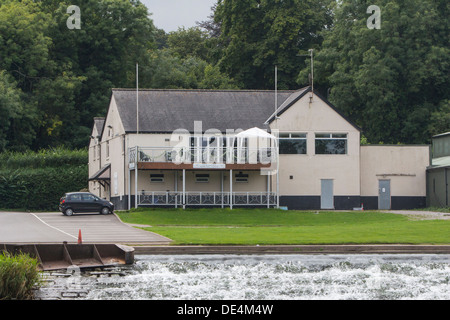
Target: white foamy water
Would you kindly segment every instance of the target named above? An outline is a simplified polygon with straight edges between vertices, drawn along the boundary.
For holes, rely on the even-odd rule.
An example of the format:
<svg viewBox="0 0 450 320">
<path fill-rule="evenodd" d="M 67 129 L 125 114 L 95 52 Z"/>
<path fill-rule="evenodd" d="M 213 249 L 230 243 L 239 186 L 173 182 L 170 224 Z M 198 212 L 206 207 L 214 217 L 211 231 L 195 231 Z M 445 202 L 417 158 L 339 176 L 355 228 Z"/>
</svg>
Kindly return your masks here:
<svg viewBox="0 0 450 320">
<path fill-rule="evenodd" d="M 403 299 L 438 300 L 450 300 L 450 255 L 243 255 L 156 256 L 137 256 L 134 266 L 122 269 L 122 275 L 108 276 L 94 276 L 88 273 L 84 274 L 74 283 L 86 293 L 77 299 L 104 300 L 179 300 L 299 300 L 399 300 Z"/>
</svg>

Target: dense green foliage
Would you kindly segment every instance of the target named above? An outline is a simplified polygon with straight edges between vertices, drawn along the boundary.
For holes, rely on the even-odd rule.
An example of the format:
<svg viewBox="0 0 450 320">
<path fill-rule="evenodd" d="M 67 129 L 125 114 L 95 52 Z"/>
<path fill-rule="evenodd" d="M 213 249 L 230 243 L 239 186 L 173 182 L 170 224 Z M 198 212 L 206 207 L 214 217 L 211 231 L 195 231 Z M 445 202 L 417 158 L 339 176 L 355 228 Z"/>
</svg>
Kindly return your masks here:
<svg viewBox="0 0 450 320">
<path fill-rule="evenodd" d="M 367 20 L 370 15 L 365 12 L 374 1 L 353 1 L 347 0 L 334 7 L 334 25 L 322 33 L 324 41 L 315 58 L 315 79 L 322 88 L 330 88 L 329 99 L 363 129 L 367 138 L 370 143 L 428 143 L 432 135 L 448 131 L 450 127 L 450 92 L 449 87 L 450 65 L 450 22 L 448 18 L 450 11 L 450 2 L 443 0 L 383 0 L 376 3 L 381 9 L 381 29 L 368 29 Z M 300 74 L 299 80 L 306 81 L 309 70 L 307 66 Z"/>
<path fill-rule="evenodd" d="M 366 211 L 340 212 L 327 212 L 287 211 L 272 209 L 197 209 L 193 210 L 169 209 L 140 209 L 118 213 L 123 222 L 150 226 L 143 229 L 160 234 L 174 240 L 174 244 L 199 244 L 204 245 L 219 244 L 246 245 L 305 244 L 421 244 L 425 243 L 438 244 L 449 244 L 450 221 L 444 220 L 421 220 L 411 219 L 404 215 L 388 213 Z"/>
<path fill-rule="evenodd" d="M 42 210 L 58 210 L 59 198 L 67 192 L 78 191 L 87 188 L 88 170 L 88 155 L 86 150 L 80 150 L 72 151 L 59 148 L 55 149 L 37 152 L 13 153 L 12 152 L 0 154 L 0 208 L 15 209 Z"/>
<path fill-rule="evenodd" d="M 302 54 L 307 53 L 307 49 L 320 47 L 322 40 L 319 32 L 332 22 L 331 13 L 329 9 L 330 0 L 219 0 L 214 19 L 221 27 L 221 34 L 220 38 L 223 49 L 220 58 L 220 66 L 232 77 L 243 84 L 246 89 L 271 89 L 275 88 L 274 77 L 274 68 L 278 65 L 279 75 L 278 88 L 283 89 L 298 89 L 296 79 L 299 71 L 304 65 L 305 58 Z"/>
<path fill-rule="evenodd" d="M 11 255 L 7 253 L 0 253 L 0 300 L 25 300 L 33 298 L 33 288 L 41 282 L 41 274 L 38 268 L 38 261 L 25 254 Z"/>
<path fill-rule="evenodd" d="M 209 19 L 200 23 L 198 27 L 167 33 L 154 26 L 147 8 L 138 0 L 0 0 L 0 150 L 37 150 L 64 145 L 69 148 L 82 148 L 88 144 L 94 116 L 105 116 L 112 88 L 122 87 L 135 88 L 135 66 L 139 63 L 139 86 L 149 88 L 274 89 L 274 66 L 278 66 L 278 89 L 295 89 L 308 85 L 310 70 L 308 50 L 315 49 L 315 82 L 317 90 L 327 97 L 352 120 L 363 128 L 369 143 L 428 143 L 431 135 L 450 130 L 449 65 L 449 2 L 445 0 L 381 0 L 376 3 L 381 9 L 381 29 L 368 30 L 366 22 L 370 15 L 366 12 L 371 0 L 218 0 Z M 81 11 L 81 29 L 68 29 L 68 5 L 78 5 Z"/>
</svg>

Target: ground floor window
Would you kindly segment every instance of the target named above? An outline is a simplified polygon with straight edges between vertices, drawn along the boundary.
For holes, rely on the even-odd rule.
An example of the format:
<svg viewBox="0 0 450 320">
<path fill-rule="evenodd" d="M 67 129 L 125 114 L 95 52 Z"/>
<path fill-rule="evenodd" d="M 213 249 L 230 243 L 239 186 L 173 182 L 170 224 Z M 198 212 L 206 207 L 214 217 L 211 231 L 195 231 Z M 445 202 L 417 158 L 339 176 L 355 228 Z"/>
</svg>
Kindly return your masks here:
<svg viewBox="0 0 450 320">
<path fill-rule="evenodd" d="M 208 183 L 209 181 L 209 174 L 196 174 L 196 182 L 199 183 Z"/>
<path fill-rule="evenodd" d="M 151 174 L 150 177 L 150 181 L 154 183 L 157 183 L 164 182 L 164 174 Z"/>
<path fill-rule="evenodd" d="M 240 183 L 247 183 L 248 181 L 249 174 L 248 176 L 248 174 L 244 174 L 241 172 L 237 174 L 235 174 L 235 182 Z"/>
</svg>

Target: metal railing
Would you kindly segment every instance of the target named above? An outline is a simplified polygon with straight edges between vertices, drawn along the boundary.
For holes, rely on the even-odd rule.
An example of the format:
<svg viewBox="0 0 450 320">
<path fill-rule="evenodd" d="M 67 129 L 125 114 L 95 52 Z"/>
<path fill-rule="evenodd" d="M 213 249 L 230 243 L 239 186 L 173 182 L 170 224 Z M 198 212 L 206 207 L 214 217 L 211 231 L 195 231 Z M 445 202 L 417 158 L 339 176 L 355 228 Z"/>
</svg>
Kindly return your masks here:
<svg viewBox="0 0 450 320">
<path fill-rule="evenodd" d="M 135 147 L 129 149 L 129 163 L 133 163 L 137 160 L 139 162 L 177 163 L 214 163 L 237 164 L 268 164 L 275 161 L 276 153 L 276 148 L 247 148 L 193 147 L 189 148 L 185 147 Z"/>
<path fill-rule="evenodd" d="M 183 192 L 167 191 L 141 191 L 138 197 L 138 205 L 143 206 L 147 205 L 152 206 L 181 206 L 185 205 L 192 206 L 227 206 L 231 205 L 242 206 L 276 206 L 276 194 L 272 192 L 232 192 L 230 198 L 230 192 L 185 192 L 183 196 Z"/>
</svg>

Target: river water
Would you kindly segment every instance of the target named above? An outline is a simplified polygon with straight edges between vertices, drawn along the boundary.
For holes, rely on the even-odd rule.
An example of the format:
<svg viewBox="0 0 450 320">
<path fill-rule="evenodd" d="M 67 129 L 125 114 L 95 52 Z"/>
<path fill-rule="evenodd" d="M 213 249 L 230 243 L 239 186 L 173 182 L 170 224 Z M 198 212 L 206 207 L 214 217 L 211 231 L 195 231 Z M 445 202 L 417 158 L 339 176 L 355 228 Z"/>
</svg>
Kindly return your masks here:
<svg viewBox="0 0 450 320">
<path fill-rule="evenodd" d="M 291 300 L 299 299 L 310 300 L 450 300 L 450 255 L 419 255 L 387 254 L 385 255 L 169 255 L 137 255 L 134 265 L 128 266 L 78 272 L 73 270 L 46 273 L 46 282 L 36 294 L 38 299 L 47 300 L 57 299 L 84 300 Z"/>
</svg>

